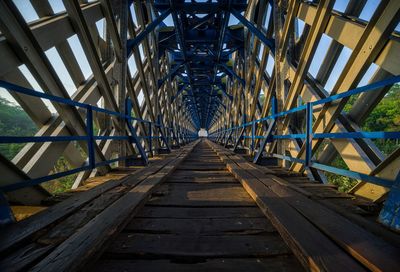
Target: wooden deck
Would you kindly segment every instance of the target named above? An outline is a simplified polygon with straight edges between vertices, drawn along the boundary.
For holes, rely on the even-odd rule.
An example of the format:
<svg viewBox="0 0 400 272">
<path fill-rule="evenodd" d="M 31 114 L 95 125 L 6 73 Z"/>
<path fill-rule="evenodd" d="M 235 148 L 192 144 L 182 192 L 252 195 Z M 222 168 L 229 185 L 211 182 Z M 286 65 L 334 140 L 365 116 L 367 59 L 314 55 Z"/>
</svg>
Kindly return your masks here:
<svg viewBox="0 0 400 272">
<path fill-rule="evenodd" d="M 400 264 L 398 236 L 360 219 L 361 213 L 353 203 L 346 206 L 337 207 L 327 200 L 349 200 L 350 196 L 338 192 L 332 187 L 309 182 L 306 177 L 274 167 L 264 167 L 252 164 L 242 157 L 207 140 L 203 140 L 174 151 L 163 159 L 152 162 L 150 166 L 126 172 L 121 178 L 104 182 L 95 187 L 76 193 L 46 209 L 3 230 L 0 234 L 0 271 L 261 271 L 300 271 L 304 270 L 327 271 L 397 271 Z M 342 207 L 349 207 L 345 213 Z"/>
<path fill-rule="evenodd" d="M 144 207 L 115 238 L 95 265 L 93 271 L 164 271 L 301 271 L 302 267 L 271 223 L 262 213 L 253 200 L 231 173 L 227 171 L 226 167 L 207 143 L 203 142 L 194 148 L 190 155 L 167 180 L 164 184 L 157 189 Z"/>
</svg>

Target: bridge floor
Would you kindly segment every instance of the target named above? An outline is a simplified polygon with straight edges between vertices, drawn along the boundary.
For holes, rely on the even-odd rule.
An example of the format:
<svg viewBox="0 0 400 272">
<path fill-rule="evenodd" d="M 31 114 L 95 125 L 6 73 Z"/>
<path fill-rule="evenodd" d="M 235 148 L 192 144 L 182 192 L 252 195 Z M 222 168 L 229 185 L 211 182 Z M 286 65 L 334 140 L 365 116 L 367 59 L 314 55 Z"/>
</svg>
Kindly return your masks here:
<svg viewBox="0 0 400 272">
<path fill-rule="evenodd" d="M 127 225 L 121 233 L 119 233 L 94 267 L 93 271 L 161 271 L 198 271 L 269 271 L 273 270 L 300 271 L 302 267 L 272 224 L 263 214 L 254 201 L 234 177 L 207 143 L 203 142 L 196 146 L 189 156 L 165 182 L 157 189 L 141 211 Z"/>
<path fill-rule="evenodd" d="M 99 182 L 95 187 L 71 194 L 67 198 L 36 214 L 0 231 L 0 271 L 180 271 L 297 271 L 304 270 L 341 271 L 397 271 L 400 264 L 399 235 L 384 229 L 375 222 L 365 218 L 357 207 L 361 202 L 353 200 L 347 195 L 336 191 L 332 186 L 313 183 L 303 176 L 277 167 L 264 167 L 252 164 L 243 157 L 207 140 L 202 140 L 187 145 L 142 168 L 125 169 L 113 173 L 114 179 Z M 342 203 L 338 207 L 335 202 Z"/>
</svg>

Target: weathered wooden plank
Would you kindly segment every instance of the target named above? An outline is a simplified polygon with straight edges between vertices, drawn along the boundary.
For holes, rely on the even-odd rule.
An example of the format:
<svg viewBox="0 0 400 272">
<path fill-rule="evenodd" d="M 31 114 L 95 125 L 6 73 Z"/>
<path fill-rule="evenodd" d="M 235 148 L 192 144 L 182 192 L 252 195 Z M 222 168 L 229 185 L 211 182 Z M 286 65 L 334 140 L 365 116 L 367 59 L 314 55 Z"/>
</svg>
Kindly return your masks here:
<svg viewBox="0 0 400 272">
<path fill-rule="evenodd" d="M 172 257 L 176 256 L 183 257 L 201 257 L 205 258 L 238 257 L 262 257 L 291 254 L 291 252 L 282 240 L 278 235 L 245 235 L 213 236 L 180 235 L 158 234 L 142 234 L 120 233 L 113 241 L 105 253 L 108 258 L 115 257 L 122 258 L 122 255 L 127 257 L 142 256 Z"/>
<path fill-rule="evenodd" d="M 32 268 L 32 271 L 75 271 L 81 269 L 86 263 L 90 261 L 94 254 L 98 253 L 102 246 L 110 237 L 118 232 L 134 215 L 156 186 L 167 178 L 168 176 L 187 155 L 197 142 L 184 149 L 185 151 L 170 163 L 164 167 L 155 174 L 151 175 L 142 182 L 116 201 L 110 206 L 81 228 L 73 235 L 66 240 L 53 251 L 45 258 Z"/>
<path fill-rule="evenodd" d="M 146 206 L 141 210 L 139 211 L 136 217 L 139 218 L 141 217 L 146 218 L 192 218 L 194 219 L 199 218 L 251 218 L 264 217 L 264 215 L 259 208 L 255 206 L 247 207 L 164 207 L 160 206 L 158 207 Z"/>
<path fill-rule="evenodd" d="M 109 182 L 101 185 L 90 190 L 73 196 L 60 203 L 53 206 L 35 215 L 6 228 L 0 233 L 0 252 L 14 245 L 57 220 L 70 214 L 81 206 L 95 198 L 102 193 L 103 193 L 116 186 L 118 182 Z"/>
<path fill-rule="evenodd" d="M 268 258 L 238 258 L 212 259 L 200 260 L 197 262 L 189 263 L 179 263 L 179 260 L 172 262 L 169 260 L 100 260 L 92 269 L 92 271 L 101 272 L 139 271 L 148 272 L 159 272 L 161 267 L 163 272 L 181 272 L 185 271 L 198 272 L 203 271 L 238 272 L 246 271 L 247 272 L 272 271 L 270 272 L 278 271 L 295 272 L 304 270 L 294 257 L 278 256 L 280 257 Z"/>
<path fill-rule="evenodd" d="M 33 215 L 48 208 L 49 207 L 43 206 L 11 206 L 12 211 L 14 216 L 17 221 L 20 221 Z"/>
<path fill-rule="evenodd" d="M 400 267 L 400 250 L 395 248 L 378 237 L 366 231 L 346 218 L 330 210 L 322 205 L 286 188 L 279 186 L 272 188 L 280 197 L 293 199 L 291 205 L 309 220 L 313 222 L 319 229 L 338 244 L 345 250 L 370 269 L 374 270 L 389 271 L 395 267 Z"/>
<path fill-rule="evenodd" d="M 193 180 L 193 170 L 175 172 L 164 185 L 160 186 L 153 194 L 152 198 L 147 204 L 113 241 L 104 254 L 103 259 L 115 259 L 122 260 L 143 258 L 158 259 L 168 259 L 168 263 L 195 263 L 200 261 L 205 264 L 208 257 L 216 258 L 221 257 L 237 258 L 250 257 L 254 259 L 269 256 L 271 270 L 276 256 L 292 256 L 291 252 L 276 232 L 270 221 L 265 218 L 259 209 L 254 206 L 245 207 L 241 206 L 233 207 L 225 207 L 233 201 L 241 205 L 254 204 L 254 202 L 239 183 L 231 177 L 227 176 L 237 183 L 218 183 L 221 177 L 210 179 L 212 183 L 200 183 L 172 182 L 176 180 Z M 292 258 L 289 258 L 291 267 L 300 270 L 299 263 Z M 146 271 L 153 269 L 165 269 L 160 263 L 152 268 L 147 266 Z M 247 261 L 246 271 L 251 271 L 251 264 Z M 202 175 L 198 180 L 209 180 L 206 175 Z M 213 271 L 214 266 L 218 271 L 218 266 L 214 265 L 209 268 Z M 191 270 L 191 266 L 185 266 L 186 270 Z M 185 175 L 177 178 L 176 173 Z M 231 263 L 229 271 L 234 270 Z M 197 161 L 201 162 L 203 160 L 200 156 Z M 256 268 L 262 269 L 259 263 Z M 118 266 L 117 262 L 110 265 Z M 203 171 L 210 175 L 210 171 Z M 141 267 L 134 267 L 140 271 Z M 179 266 L 173 267 L 179 270 Z M 213 207 L 223 205 L 219 208 Z M 212 206 L 208 206 L 211 201 Z M 202 267 L 207 269 L 207 265 Z"/>
<path fill-rule="evenodd" d="M 29 245 L 13 253 L 5 259 L 0 262 L 0 271 L 12 271 L 18 271 L 30 265 L 37 260 L 41 259 L 58 245 L 65 240 L 83 226 L 120 196 L 123 192 L 120 186 L 107 192 L 86 205 L 73 214 L 65 220 L 60 222 L 59 224 L 52 228 L 35 242 L 30 243 Z"/>
<path fill-rule="evenodd" d="M 240 184 L 182 184 L 166 183 L 159 187 L 148 202 L 147 205 L 192 206 L 254 206 L 255 204 L 249 195 L 245 192 Z"/>
<path fill-rule="evenodd" d="M 145 233 L 164 234 L 174 234 L 219 235 L 238 235 L 255 234 L 272 232 L 276 232 L 275 228 L 274 228 L 267 218 L 245 218 L 207 218 L 195 219 L 191 218 L 187 219 L 165 218 L 134 218 L 124 229 L 125 232 Z"/>
<path fill-rule="evenodd" d="M 224 170 L 219 170 L 211 171 L 213 170 L 205 171 L 198 171 L 194 170 L 190 171 L 184 170 L 176 170 L 173 175 L 173 177 L 187 177 L 187 176 L 191 177 L 193 176 L 201 178 L 203 177 L 210 178 L 228 177 L 232 177 L 232 174 L 226 169 Z"/>
<path fill-rule="evenodd" d="M 227 165 L 228 169 L 239 179 L 243 186 L 253 198 L 267 217 L 268 217 L 286 242 L 293 251 L 305 268 L 312 270 L 328 270 L 337 271 L 339 270 L 364 271 L 364 268 L 349 256 L 334 243 L 324 235 L 309 221 L 300 214 L 283 199 L 274 193 L 244 168 L 245 164 L 238 165 L 225 155 L 220 155 L 222 159 Z M 217 150 L 225 151 L 216 145 L 209 143 Z"/>
<path fill-rule="evenodd" d="M 50 231 L 43 236 L 38 239 L 37 241 L 42 244 L 57 244 L 63 241 L 75 233 L 79 228 L 83 226 L 98 214 L 110 205 L 125 193 L 127 187 L 119 186 L 103 194 L 81 208 L 76 212 L 64 220 L 54 227 L 50 229 Z M 138 179 L 138 184 L 140 181 Z"/>
<path fill-rule="evenodd" d="M 49 208 L 13 225 L 8 226 L 0 232 L 0 252 L 1 252 L 12 246 L 16 246 L 18 243 L 32 235 L 36 232 L 42 229 L 60 219 L 71 214 L 85 204 L 111 189 L 116 187 L 124 183 L 129 184 L 131 180 L 135 181 L 139 178 L 143 179 L 155 172 L 162 167 L 170 162 L 173 158 L 168 158 L 163 161 L 159 161 L 148 167 L 138 170 L 134 174 L 119 180 L 111 180 L 87 191 L 77 193 L 65 200 Z M 180 152 L 175 153 L 177 155 L 181 154 Z"/>
<path fill-rule="evenodd" d="M 222 163 L 212 163 L 210 164 L 202 162 L 200 163 L 183 163 L 176 169 L 181 170 L 203 170 L 207 171 L 214 170 L 225 170 L 226 168 L 226 166 Z"/>
<path fill-rule="evenodd" d="M 311 182 L 299 182 L 295 184 L 300 187 L 310 188 L 308 187 L 327 188 L 335 188 L 336 190 L 337 186 L 336 185 L 330 184 L 315 183 Z M 291 182 L 290 179 L 289 182 Z"/>
<path fill-rule="evenodd" d="M 224 176 L 218 177 L 211 177 L 213 176 L 205 177 L 188 176 L 184 177 L 178 177 L 174 176 L 168 179 L 167 183 L 237 183 L 238 185 L 238 182 L 234 177 L 230 176 L 222 177 Z"/>
<path fill-rule="evenodd" d="M 198 163 L 199 161 L 203 161 L 211 163 L 220 163 L 222 162 L 218 156 L 193 156 L 188 158 L 183 162 L 186 163 Z"/>
<path fill-rule="evenodd" d="M 201 152 L 194 152 L 188 156 L 187 160 L 192 159 L 200 158 L 204 159 L 211 158 L 218 160 L 220 160 L 219 156 L 213 151 L 211 152 L 205 152 L 207 153 Z"/>
<path fill-rule="evenodd" d="M 7 259 L 2 262 L 6 263 L 9 267 L 18 267 L 23 268 L 22 265 L 27 266 L 30 264 L 46 255 L 58 245 L 76 232 L 79 228 L 83 226 L 118 198 L 126 191 L 126 187 L 118 186 L 101 195 L 97 198 L 85 205 L 76 212 L 50 229 L 49 231 L 27 246 L 30 249 L 25 251 L 18 250 L 10 255 Z"/>
<path fill-rule="evenodd" d="M 400 235 L 388 230 L 383 226 L 374 221 L 359 215 L 360 214 L 367 214 L 364 209 L 357 208 L 345 202 L 351 202 L 355 200 L 347 199 L 322 199 L 317 201 L 330 209 L 345 217 L 353 222 L 357 224 L 366 230 L 380 237 L 395 246 L 399 247 L 400 243 Z M 338 205 L 338 201 L 342 202 Z"/>
<path fill-rule="evenodd" d="M 31 255 L 38 259 L 48 253 L 50 248 L 54 248 L 74 233 L 88 222 L 127 191 L 131 187 L 137 184 L 147 177 L 151 173 L 152 173 L 158 169 L 163 165 L 153 165 L 152 169 L 148 171 L 143 171 L 142 175 L 140 178 L 132 174 L 128 179 L 124 179 L 120 185 L 124 184 L 124 186 L 117 186 L 102 194 L 82 207 L 76 212 L 64 220 L 53 226 L 46 232 L 37 238 L 37 240 L 28 245 L 32 249 L 28 252 L 19 250 L 11 254 L 8 259 L 8 266 L 15 267 L 20 267 L 23 262 L 20 261 L 21 259 L 28 260 Z M 166 163 L 171 162 L 172 156 L 171 159 L 165 160 Z M 47 248 L 48 250 L 43 250 L 43 248 Z M 24 265 L 28 265 L 26 262 Z"/>
<path fill-rule="evenodd" d="M 270 189 L 314 224 L 324 233 L 360 262 L 370 269 L 375 270 L 389 271 L 394 267 L 400 267 L 400 250 L 394 247 L 350 221 L 346 218 L 332 211 L 326 207 L 285 186 L 276 183 L 272 178 L 265 175 L 255 167 L 241 159 L 236 157 L 230 157 L 244 169 L 245 168 L 255 177 Z"/>
<path fill-rule="evenodd" d="M 15 271 L 22 271 L 28 267 L 34 262 L 40 259 L 44 255 L 51 251 L 54 247 L 54 245 L 48 245 L 30 244 L 19 249 L 13 254 L 8 256 L 0 261 L 0 271 L 14 272 Z"/>
<path fill-rule="evenodd" d="M 203 151 L 199 149 L 199 150 L 194 151 L 193 153 L 189 155 L 188 160 L 189 158 L 204 157 L 210 157 L 219 158 L 214 151 L 204 151 L 203 149 Z"/>
<path fill-rule="evenodd" d="M 331 188 L 326 188 L 310 187 L 312 188 L 307 188 L 308 191 L 316 197 L 323 198 L 341 198 L 354 199 L 355 197 L 351 195 L 344 193 L 338 191 Z"/>
<path fill-rule="evenodd" d="M 185 161 L 185 162 L 190 161 L 198 161 L 199 159 L 208 161 L 209 160 L 218 161 L 216 162 L 221 162 L 220 158 L 214 153 L 214 155 L 201 155 L 192 153 Z"/>
</svg>

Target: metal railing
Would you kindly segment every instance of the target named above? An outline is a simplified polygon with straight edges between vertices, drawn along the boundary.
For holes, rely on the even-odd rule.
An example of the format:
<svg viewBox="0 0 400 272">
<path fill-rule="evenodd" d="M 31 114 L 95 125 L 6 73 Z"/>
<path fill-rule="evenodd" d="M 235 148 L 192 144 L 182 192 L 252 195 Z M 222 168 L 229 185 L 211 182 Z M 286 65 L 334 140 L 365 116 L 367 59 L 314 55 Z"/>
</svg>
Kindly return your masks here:
<svg viewBox="0 0 400 272">
<path fill-rule="evenodd" d="M 4 81 L 0 80 L 0 86 L 10 91 L 43 99 L 69 106 L 85 110 L 86 128 L 86 135 L 76 136 L 0 136 L 0 144 L 30 143 L 86 141 L 87 150 L 87 160 L 83 166 L 37 178 L 25 180 L 6 185 L 0 187 L 0 192 L 7 192 L 38 184 L 80 172 L 95 169 L 95 168 L 111 164 L 118 161 L 127 160 L 135 158 L 141 158 L 145 165 L 148 163 L 148 154 L 154 152 L 153 143 L 153 139 L 161 139 L 169 151 L 169 146 L 168 142 L 172 139 L 177 141 L 188 142 L 197 138 L 197 134 L 184 128 L 178 128 L 180 136 L 176 136 L 172 127 L 163 126 L 160 115 L 156 123 L 147 120 L 136 118 L 131 116 L 131 103 L 129 99 L 126 100 L 126 112 L 130 114 L 124 114 L 102 108 L 60 97 L 40 92 L 26 88 Z M 129 141 L 129 143 L 134 144 L 139 152 L 140 157 L 136 154 L 127 156 L 123 156 L 108 160 L 96 161 L 95 144 L 97 140 L 113 140 L 117 141 L 124 140 Z M 111 117 L 118 118 L 125 120 L 130 135 L 114 136 L 106 136 L 94 135 L 93 116 L 93 112 L 105 114 Z M 142 136 L 138 135 L 134 125 L 132 124 L 134 121 L 147 124 L 148 127 L 147 136 Z M 148 149 L 145 148 L 147 140 Z M 159 131 L 154 134 L 154 130 Z"/>
<path fill-rule="evenodd" d="M 255 151 L 255 142 L 257 138 L 271 143 L 275 140 L 300 139 L 304 139 L 305 151 L 305 156 L 299 157 L 293 157 L 282 154 L 270 153 L 273 157 L 301 164 L 307 168 L 312 168 L 360 180 L 389 188 L 393 187 L 394 181 L 400 180 L 400 174 L 392 180 L 385 179 L 349 170 L 339 168 L 319 163 L 318 161 L 313 159 L 313 148 L 312 143 L 313 139 L 342 139 L 346 138 L 355 139 L 361 138 L 376 139 L 400 139 L 400 132 L 385 132 L 381 131 L 375 132 L 360 132 L 316 133 L 313 132 L 313 113 L 315 108 L 330 103 L 355 95 L 372 91 L 376 89 L 395 84 L 400 82 L 400 76 L 396 76 L 391 78 L 374 83 L 325 98 L 305 104 L 287 111 L 276 113 L 274 99 L 272 102 L 272 114 L 263 118 L 249 122 L 245 122 L 241 125 L 217 131 L 210 133 L 209 138 L 227 143 L 231 137 L 235 138 L 236 144 L 242 139 L 251 139 L 251 150 Z M 263 124 L 269 121 L 273 126 L 278 118 L 301 111 L 305 111 L 306 124 L 305 133 L 301 133 L 281 135 L 274 135 L 272 128 L 271 133 L 264 136 L 257 136 L 255 127 L 259 124 Z M 250 135 L 244 135 L 247 127 L 252 126 Z M 263 146 L 262 150 L 258 150 L 259 153 L 265 151 Z"/>
</svg>

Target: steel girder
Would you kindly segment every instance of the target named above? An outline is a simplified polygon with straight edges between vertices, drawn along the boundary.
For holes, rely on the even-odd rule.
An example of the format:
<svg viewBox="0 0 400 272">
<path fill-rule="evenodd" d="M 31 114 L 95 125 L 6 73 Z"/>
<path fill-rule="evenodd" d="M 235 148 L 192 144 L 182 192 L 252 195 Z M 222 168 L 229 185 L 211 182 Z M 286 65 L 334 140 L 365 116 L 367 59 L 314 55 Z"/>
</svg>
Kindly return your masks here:
<svg viewBox="0 0 400 272">
<path fill-rule="evenodd" d="M 181 103 L 192 115 L 193 123 L 198 128 L 202 127 L 208 129 L 219 107 L 223 107 L 222 96 L 232 97 L 226 89 L 226 81 L 228 76 L 231 80 L 238 79 L 244 84 L 244 80 L 239 77 L 233 70 L 229 61 L 233 52 L 240 52 L 243 56 L 244 42 L 244 33 L 242 27 L 229 27 L 228 23 L 231 10 L 234 9 L 240 12 L 244 11 L 247 5 L 245 1 L 208 1 L 204 3 L 177 1 L 154 1 L 154 8 L 162 14 L 170 9 L 175 27 L 161 27 L 158 32 L 159 48 L 159 59 L 166 55 L 170 63 L 170 70 L 159 83 L 160 87 L 168 79 L 176 79 L 179 85 L 178 91 L 172 99 L 176 99 L 182 94 L 190 94 L 182 96 Z"/>
</svg>

